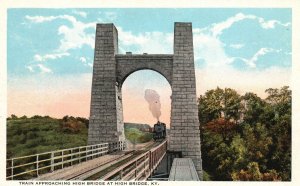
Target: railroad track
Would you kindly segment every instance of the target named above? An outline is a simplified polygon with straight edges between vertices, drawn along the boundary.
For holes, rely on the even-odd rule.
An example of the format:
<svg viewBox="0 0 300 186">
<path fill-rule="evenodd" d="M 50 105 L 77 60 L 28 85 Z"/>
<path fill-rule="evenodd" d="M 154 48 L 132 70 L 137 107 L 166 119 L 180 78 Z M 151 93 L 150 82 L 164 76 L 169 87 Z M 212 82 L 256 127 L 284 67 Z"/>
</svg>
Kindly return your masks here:
<svg viewBox="0 0 300 186">
<path fill-rule="evenodd" d="M 127 163 L 140 156 L 146 153 L 151 149 L 162 143 L 160 142 L 151 141 L 144 146 L 136 150 L 117 152 L 103 156 L 98 159 L 94 159 L 84 163 L 75 165 L 70 167 L 53 172 L 47 175 L 42 175 L 35 180 L 98 180 L 106 177 L 120 167 L 124 166 Z M 127 173 L 130 172 L 133 167 L 128 167 L 130 168 L 126 169 Z M 121 179 L 116 177 L 115 179 L 119 180 Z M 141 163 L 140 161 L 136 163 Z"/>
<path fill-rule="evenodd" d="M 122 157 L 108 164 L 101 167 L 95 169 L 95 170 L 84 173 L 80 176 L 75 178 L 76 181 L 76 179 L 85 180 L 100 180 L 106 177 L 120 167 L 120 166 L 124 165 L 129 162 L 135 158 L 136 158 L 147 152 L 152 148 L 160 144 L 160 142 L 155 142 L 153 141 L 141 149 L 132 151 L 125 156 Z M 127 171 L 127 173 L 131 171 L 133 167 L 129 167 Z M 122 179 L 119 177 L 115 177 L 114 181 L 115 180 Z M 126 174 L 126 172 L 123 173 Z"/>
<path fill-rule="evenodd" d="M 130 150 L 132 151 L 127 152 L 123 155 L 122 156 L 107 162 L 101 166 L 99 167 L 93 168 L 81 173 L 71 177 L 66 178 L 65 180 L 85 180 L 86 178 L 91 176 L 117 163 L 118 162 L 128 158 L 129 157 L 133 155 L 134 150 Z"/>
</svg>

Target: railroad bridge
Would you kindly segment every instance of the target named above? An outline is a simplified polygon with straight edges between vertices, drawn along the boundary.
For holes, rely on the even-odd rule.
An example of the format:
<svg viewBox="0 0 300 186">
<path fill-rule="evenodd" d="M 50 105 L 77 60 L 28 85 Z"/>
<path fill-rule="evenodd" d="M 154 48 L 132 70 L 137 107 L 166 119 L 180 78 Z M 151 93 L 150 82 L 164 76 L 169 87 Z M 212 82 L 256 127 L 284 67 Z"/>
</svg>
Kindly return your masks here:
<svg viewBox="0 0 300 186">
<path fill-rule="evenodd" d="M 147 180 L 157 170 L 163 159 L 167 159 L 166 168 L 170 167 L 168 159 L 172 159 L 178 154 L 185 159 L 176 159 L 170 174 L 171 180 L 176 180 L 176 177 L 183 180 L 197 180 L 199 175 L 202 180 L 202 166 L 200 146 L 200 133 L 196 95 L 192 27 L 192 23 L 175 23 L 174 34 L 174 54 L 134 54 L 130 53 L 118 54 L 118 35 L 117 30 L 113 24 L 97 24 L 95 42 L 95 47 L 89 124 L 88 139 L 88 145 L 86 146 L 49 152 L 22 157 L 7 159 L 7 180 L 18 179 L 17 177 L 28 178 L 36 176 L 41 180 L 91 180 L 95 179 L 110 180 Z M 142 69 L 148 69 L 158 72 L 166 78 L 172 88 L 171 105 L 171 114 L 170 133 L 167 140 L 160 143 L 153 142 L 136 151 L 126 150 L 125 142 L 122 101 L 122 84 L 130 74 Z M 198 174 L 183 175 L 194 170 Z"/>
<path fill-rule="evenodd" d="M 174 34 L 174 54 L 137 54 L 139 55 L 129 53 L 125 54 L 118 54 L 118 34 L 117 30 L 113 24 L 97 24 L 95 46 L 92 87 L 90 117 L 89 132 L 88 142 L 90 145 L 105 142 L 109 143 L 121 141 L 125 140 L 122 105 L 122 95 L 121 91 L 124 80 L 132 73 L 139 70 L 148 69 L 158 72 L 165 77 L 170 84 L 172 90 L 171 103 L 171 118 L 169 142 L 168 149 L 175 152 L 181 152 L 184 157 L 188 157 L 192 159 L 200 176 L 202 175 L 202 167 L 200 145 L 200 134 L 196 96 L 195 74 L 192 27 L 192 23 L 175 23 Z"/>
</svg>

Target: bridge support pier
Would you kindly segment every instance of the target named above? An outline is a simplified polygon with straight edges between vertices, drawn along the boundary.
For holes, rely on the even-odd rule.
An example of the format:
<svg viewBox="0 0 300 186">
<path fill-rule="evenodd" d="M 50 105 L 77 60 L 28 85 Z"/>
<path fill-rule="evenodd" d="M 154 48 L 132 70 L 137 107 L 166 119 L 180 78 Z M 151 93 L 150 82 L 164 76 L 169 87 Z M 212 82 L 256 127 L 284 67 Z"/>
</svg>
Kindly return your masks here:
<svg viewBox="0 0 300 186">
<path fill-rule="evenodd" d="M 172 94 L 171 117 L 170 143 L 169 148 L 170 151 L 181 151 L 183 156 L 192 159 L 201 180 L 202 178 L 202 165 L 200 145 L 200 128 L 198 116 L 198 110 L 196 97 L 195 74 L 194 62 L 193 43 L 192 27 L 191 23 L 175 23 L 174 42 L 173 72 L 172 81 Z"/>
<path fill-rule="evenodd" d="M 122 107 L 122 100 L 120 87 L 116 81 L 116 63 L 115 56 L 118 52 L 118 37 L 117 30 L 113 24 L 97 24 L 95 43 L 94 63 L 93 70 L 91 101 L 89 127 L 88 145 L 106 142 L 108 143 L 121 141 L 125 141 Z"/>
</svg>

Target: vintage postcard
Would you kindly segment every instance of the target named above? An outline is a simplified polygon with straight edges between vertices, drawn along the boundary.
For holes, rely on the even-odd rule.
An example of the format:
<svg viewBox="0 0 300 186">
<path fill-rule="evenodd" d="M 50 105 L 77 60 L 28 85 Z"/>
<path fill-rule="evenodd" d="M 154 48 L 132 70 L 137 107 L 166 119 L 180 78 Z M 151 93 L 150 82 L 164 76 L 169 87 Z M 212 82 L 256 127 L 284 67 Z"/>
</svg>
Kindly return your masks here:
<svg viewBox="0 0 300 186">
<path fill-rule="evenodd" d="M 192 2 L 188 5 L 177 1 L 173 6 L 161 0 L 161 7 L 154 7 L 147 1 L 130 6 L 124 1 L 109 3 L 105 1 L 101 6 L 94 2 L 74 2 L 74 6 L 59 1 L 46 6 L 37 1 L 22 1 L 23 5 L 8 0 L 1 9 L 2 19 L 1 50 L 4 57 L 1 61 L 1 133 L 3 150 L 1 154 L 1 182 L 6 185 L 150 185 L 179 184 L 182 180 L 189 184 L 237 184 L 245 183 L 268 184 L 274 183 L 296 184 L 298 169 L 297 153 L 299 149 L 296 141 L 299 130 L 296 113 L 299 109 L 297 90 L 299 65 L 295 61 L 299 56 L 299 41 L 297 19 L 300 11 L 296 7 L 298 1 L 273 2 L 265 0 L 269 3 L 257 2 L 235 1 L 225 4 L 219 1 Z"/>
</svg>

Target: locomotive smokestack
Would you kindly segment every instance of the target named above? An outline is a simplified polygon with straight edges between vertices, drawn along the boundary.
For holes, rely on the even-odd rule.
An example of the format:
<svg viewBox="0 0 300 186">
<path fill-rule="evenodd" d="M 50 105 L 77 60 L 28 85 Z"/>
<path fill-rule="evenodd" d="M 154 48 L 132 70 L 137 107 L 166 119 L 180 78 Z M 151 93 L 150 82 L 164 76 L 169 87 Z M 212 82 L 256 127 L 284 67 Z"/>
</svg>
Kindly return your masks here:
<svg viewBox="0 0 300 186">
<path fill-rule="evenodd" d="M 144 97 L 148 103 L 149 105 L 149 109 L 151 112 L 154 118 L 155 117 L 157 120 L 159 124 L 159 118 L 161 115 L 161 110 L 160 110 L 161 108 L 160 97 L 158 93 L 154 90 L 150 89 L 146 89 L 145 91 L 145 95 Z"/>
</svg>

